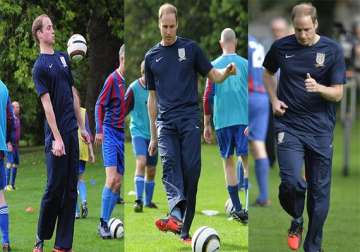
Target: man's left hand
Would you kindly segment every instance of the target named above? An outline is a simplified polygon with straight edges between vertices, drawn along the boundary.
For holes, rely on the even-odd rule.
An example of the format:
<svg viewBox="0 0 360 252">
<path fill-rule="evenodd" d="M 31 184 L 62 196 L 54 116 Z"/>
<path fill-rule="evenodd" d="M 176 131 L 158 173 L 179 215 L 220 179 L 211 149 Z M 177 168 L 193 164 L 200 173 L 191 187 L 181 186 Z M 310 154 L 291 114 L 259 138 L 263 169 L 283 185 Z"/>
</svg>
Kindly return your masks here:
<svg viewBox="0 0 360 252">
<path fill-rule="evenodd" d="M 90 142 L 90 137 L 88 133 L 85 129 L 81 129 L 81 133 L 82 141 L 83 141 L 87 144 L 91 143 Z"/>
</svg>

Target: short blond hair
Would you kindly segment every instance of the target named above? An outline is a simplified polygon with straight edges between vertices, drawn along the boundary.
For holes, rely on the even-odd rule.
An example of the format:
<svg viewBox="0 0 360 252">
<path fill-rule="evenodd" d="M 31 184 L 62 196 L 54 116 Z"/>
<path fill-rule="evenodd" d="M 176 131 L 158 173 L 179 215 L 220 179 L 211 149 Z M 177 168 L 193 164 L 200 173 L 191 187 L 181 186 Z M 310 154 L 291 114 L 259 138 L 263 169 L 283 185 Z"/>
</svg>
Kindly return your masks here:
<svg viewBox="0 0 360 252">
<path fill-rule="evenodd" d="M 44 18 L 48 18 L 50 17 L 46 14 L 43 14 L 35 18 L 32 25 L 32 35 L 36 43 L 38 44 L 40 43 L 38 38 L 37 35 L 37 31 L 42 31 L 43 25 L 43 20 Z"/>
<path fill-rule="evenodd" d="M 310 16 L 314 24 L 316 22 L 318 18 L 317 15 L 317 11 L 315 7 L 310 3 L 300 3 L 302 4 L 295 5 L 292 10 L 291 16 L 291 20 L 294 21 L 295 17 L 300 16 Z"/>
<path fill-rule="evenodd" d="M 159 9 L 159 15 L 158 13 L 159 20 L 161 19 L 163 15 L 168 14 L 174 14 L 177 22 L 177 8 L 173 5 L 168 3 L 164 3 L 166 4 L 161 5 Z"/>
</svg>

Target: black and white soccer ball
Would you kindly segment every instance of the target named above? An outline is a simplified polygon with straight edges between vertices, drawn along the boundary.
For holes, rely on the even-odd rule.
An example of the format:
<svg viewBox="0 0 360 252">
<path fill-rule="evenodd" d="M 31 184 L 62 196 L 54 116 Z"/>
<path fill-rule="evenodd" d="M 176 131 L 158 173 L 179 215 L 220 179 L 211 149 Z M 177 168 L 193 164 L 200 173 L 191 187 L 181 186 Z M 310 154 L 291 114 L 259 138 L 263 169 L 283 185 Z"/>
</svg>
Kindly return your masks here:
<svg viewBox="0 0 360 252">
<path fill-rule="evenodd" d="M 87 50 L 87 43 L 85 39 L 82 35 L 78 34 L 73 34 L 68 41 L 67 46 L 67 50 L 68 54 L 72 60 L 76 61 L 80 61 L 81 60 L 85 57 Z"/>
<path fill-rule="evenodd" d="M 198 228 L 194 234 L 192 240 L 192 252 L 216 252 L 220 251 L 220 239 L 218 234 L 215 229 L 205 226 Z"/>
<path fill-rule="evenodd" d="M 124 228 L 123 224 L 121 220 L 116 218 L 111 218 L 108 223 L 108 224 L 112 238 L 117 239 L 121 239 L 124 235 Z"/>
<path fill-rule="evenodd" d="M 231 214 L 231 213 L 234 209 L 233 203 L 232 202 L 230 198 L 226 201 L 225 206 L 225 212 L 229 217 Z"/>
</svg>

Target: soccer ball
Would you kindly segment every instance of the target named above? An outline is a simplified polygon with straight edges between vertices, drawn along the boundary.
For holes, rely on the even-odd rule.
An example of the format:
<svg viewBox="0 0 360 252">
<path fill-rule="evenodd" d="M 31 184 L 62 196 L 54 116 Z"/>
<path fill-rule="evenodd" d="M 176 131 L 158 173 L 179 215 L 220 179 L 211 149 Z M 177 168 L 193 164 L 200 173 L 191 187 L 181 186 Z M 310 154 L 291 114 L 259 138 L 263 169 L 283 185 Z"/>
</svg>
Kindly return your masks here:
<svg viewBox="0 0 360 252">
<path fill-rule="evenodd" d="M 229 217 L 231 213 L 234 209 L 233 203 L 232 202 L 230 198 L 226 201 L 225 206 L 225 212 Z"/>
<path fill-rule="evenodd" d="M 67 50 L 68 54 L 72 60 L 78 61 L 82 60 L 85 55 L 86 55 L 87 49 L 87 44 L 85 39 L 82 35 L 78 34 L 73 34 L 68 41 L 67 46 Z"/>
<path fill-rule="evenodd" d="M 121 220 L 116 218 L 111 218 L 108 223 L 110 231 L 112 238 L 117 239 L 119 239 L 123 237 L 124 235 L 124 229 L 123 224 Z"/>
<path fill-rule="evenodd" d="M 193 236 L 192 241 L 192 252 L 216 252 L 220 251 L 220 239 L 218 234 L 215 229 L 205 226 L 203 226 L 196 230 L 196 231 Z"/>
</svg>

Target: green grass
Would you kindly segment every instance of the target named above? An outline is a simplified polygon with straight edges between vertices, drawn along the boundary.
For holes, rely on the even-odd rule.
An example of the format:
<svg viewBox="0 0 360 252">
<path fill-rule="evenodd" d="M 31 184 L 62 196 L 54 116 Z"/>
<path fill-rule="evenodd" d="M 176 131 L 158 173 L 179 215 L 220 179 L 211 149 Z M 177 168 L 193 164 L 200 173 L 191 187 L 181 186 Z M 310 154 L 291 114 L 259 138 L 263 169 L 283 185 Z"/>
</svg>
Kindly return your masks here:
<svg viewBox="0 0 360 252">
<path fill-rule="evenodd" d="M 190 247 L 182 244 L 176 235 L 161 233 L 154 226 L 154 219 L 165 216 L 167 209 L 165 194 L 161 181 L 162 169 L 159 164 L 154 197 L 154 201 L 161 207 L 157 210 L 144 209 L 144 213 L 133 213 L 133 205 L 134 197 L 126 194 L 133 189 L 133 178 L 135 163 L 130 144 L 126 144 L 126 163 L 125 184 L 123 188 L 125 196 L 125 216 L 120 218 L 124 220 L 125 230 L 125 240 L 101 240 L 96 233 L 100 209 L 101 194 L 105 176 L 101 158 L 98 154 L 96 164 L 87 164 L 86 176 L 88 193 L 89 215 L 87 219 L 76 220 L 73 249 L 77 252 L 119 252 L 123 251 L 130 252 L 146 252 L 191 251 Z M 205 225 L 215 228 L 220 235 L 222 251 L 227 252 L 247 251 L 248 245 L 248 235 L 247 227 L 236 222 L 228 220 L 224 213 L 224 206 L 227 196 L 221 160 L 216 146 L 203 146 L 202 169 L 197 200 L 197 211 L 190 233 L 194 233 L 197 228 Z M 21 156 L 21 162 L 16 183 L 18 189 L 13 192 L 5 192 L 10 211 L 10 238 L 14 252 L 30 251 L 33 245 L 38 216 L 39 207 L 46 179 L 43 148 L 22 149 Z M 220 214 L 214 217 L 207 217 L 200 212 L 205 209 L 218 210 Z M 114 211 L 113 216 L 121 216 L 122 208 L 118 204 Z M 53 246 L 53 240 L 46 242 L 45 251 L 49 251 Z M 26 213 L 25 209 L 31 205 L 35 209 L 34 213 Z M 95 185 L 89 183 L 90 179 L 95 180 Z"/>
<path fill-rule="evenodd" d="M 18 174 L 16 182 L 17 191 L 6 192 L 6 198 L 8 202 L 10 214 L 10 241 L 14 252 L 20 252 L 31 251 L 34 241 L 39 211 L 40 201 L 43 193 L 46 180 L 46 172 L 44 162 L 44 155 L 43 148 L 31 148 L 20 151 L 21 164 L 18 170 Z M 89 215 L 88 219 L 81 219 L 76 221 L 73 249 L 77 252 L 85 252 L 89 251 L 100 252 L 122 252 L 123 240 L 103 240 L 97 237 L 97 225 L 99 220 L 101 192 L 104 183 L 105 175 L 100 159 L 94 164 L 87 164 L 86 176 L 87 180 Z M 54 244 L 53 240 L 45 242 L 45 251 L 50 251 Z M 118 204 L 114 210 L 113 216 L 121 216 L 121 208 Z M 24 210 L 30 206 L 35 209 L 34 213 L 28 213 Z M 89 183 L 90 179 L 95 181 L 94 186 Z"/>
<path fill-rule="evenodd" d="M 360 175 L 359 144 L 360 132 L 359 127 L 354 128 L 352 135 L 350 177 L 343 177 L 341 172 L 342 166 L 342 152 L 343 150 L 342 129 L 339 122 L 335 132 L 333 165 L 331 195 L 330 211 L 325 224 L 323 238 L 323 247 L 326 252 L 351 251 L 360 247 L 360 241 L 358 238 L 360 235 L 360 190 L 359 183 Z M 280 182 L 278 166 L 276 165 L 270 172 L 270 191 L 272 206 L 267 208 L 250 208 L 249 212 L 250 216 L 249 233 L 249 251 L 254 252 L 263 252 L 264 250 L 274 252 L 288 252 L 286 237 L 291 218 L 282 210 L 277 197 L 278 193 L 278 186 Z M 253 175 L 255 170 L 251 169 L 251 182 L 253 186 L 250 195 L 253 200 L 257 195 L 257 184 Z M 307 219 L 305 219 L 305 233 L 307 229 Z"/>
<path fill-rule="evenodd" d="M 224 211 L 224 204 L 228 197 L 225 184 L 221 159 L 216 146 L 202 146 L 202 170 L 199 185 L 197 200 L 197 210 L 191 230 L 192 235 L 200 226 L 209 226 L 215 228 L 219 234 L 221 241 L 221 251 L 228 252 L 239 252 L 248 251 L 248 232 L 247 227 L 234 221 L 228 221 Z M 156 218 L 165 216 L 167 209 L 167 205 L 165 193 L 161 182 L 162 170 L 159 165 L 157 174 L 154 200 L 159 207 L 158 210 L 145 209 L 143 213 L 134 213 L 132 206 L 134 200 L 134 196 L 125 195 L 125 200 L 130 203 L 125 205 L 125 231 L 126 235 L 125 244 L 125 251 L 138 252 L 158 252 L 181 251 L 191 251 L 190 247 L 182 244 L 177 236 L 169 233 L 161 233 L 155 229 L 154 222 Z M 127 169 L 127 177 L 125 186 L 126 192 L 133 190 L 133 176 L 135 161 L 133 157 L 127 154 L 128 159 L 126 159 Z M 207 217 L 200 212 L 205 209 L 210 209 L 219 211 L 219 215 L 212 217 Z M 130 145 L 126 145 L 126 153 L 131 153 Z"/>
</svg>

